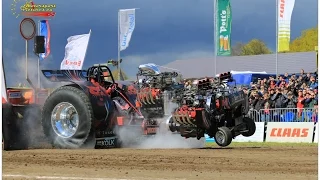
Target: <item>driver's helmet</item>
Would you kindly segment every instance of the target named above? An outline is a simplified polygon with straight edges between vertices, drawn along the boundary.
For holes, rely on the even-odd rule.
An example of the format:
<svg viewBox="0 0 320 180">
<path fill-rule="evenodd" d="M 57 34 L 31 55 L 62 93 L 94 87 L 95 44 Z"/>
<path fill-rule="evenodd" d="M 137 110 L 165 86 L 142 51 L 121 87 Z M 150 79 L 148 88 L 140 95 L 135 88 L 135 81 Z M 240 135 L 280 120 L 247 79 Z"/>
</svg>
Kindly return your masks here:
<svg viewBox="0 0 320 180">
<path fill-rule="evenodd" d="M 95 70 L 94 68 L 90 77 L 91 81 L 92 81 L 92 80 L 97 82 L 98 80 L 98 75 L 99 73 L 97 68 L 95 68 Z"/>
</svg>

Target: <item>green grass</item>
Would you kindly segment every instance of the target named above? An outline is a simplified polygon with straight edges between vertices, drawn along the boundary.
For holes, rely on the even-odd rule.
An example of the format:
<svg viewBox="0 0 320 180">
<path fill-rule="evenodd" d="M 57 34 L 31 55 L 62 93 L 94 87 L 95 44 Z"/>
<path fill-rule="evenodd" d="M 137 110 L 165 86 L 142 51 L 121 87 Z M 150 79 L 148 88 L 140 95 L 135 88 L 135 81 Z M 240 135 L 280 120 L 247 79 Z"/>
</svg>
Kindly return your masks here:
<svg viewBox="0 0 320 180">
<path fill-rule="evenodd" d="M 285 143 L 267 142 L 233 142 L 227 147 L 317 147 L 318 145 L 318 143 Z M 214 142 L 208 142 L 207 144 L 206 142 L 206 147 L 220 147 Z"/>
</svg>

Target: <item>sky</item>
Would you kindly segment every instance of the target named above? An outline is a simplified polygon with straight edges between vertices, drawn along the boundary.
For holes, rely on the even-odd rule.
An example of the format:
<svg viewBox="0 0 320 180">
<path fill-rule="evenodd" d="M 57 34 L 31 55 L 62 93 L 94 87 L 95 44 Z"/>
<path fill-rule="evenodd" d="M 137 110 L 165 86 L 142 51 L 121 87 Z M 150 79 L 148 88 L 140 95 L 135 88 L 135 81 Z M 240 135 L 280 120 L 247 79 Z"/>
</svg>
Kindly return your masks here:
<svg viewBox="0 0 320 180">
<path fill-rule="evenodd" d="M 37 4 L 56 4 L 56 16 L 50 20 L 51 36 L 51 53 L 49 57 L 40 63 L 41 69 L 59 69 L 65 54 L 65 46 L 69 36 L 88 33 L 91 28 L 92 32 L 83 68 L 87 68 L 91 65 L 97 63 L 104 63 L 110 59 L 117 59 L 118 39 L 118 23 L 117 14 L 119 9 L 136 8 L 136 25 L 128 48 L 120 53 L 123 62 L 120 67 L 131 77 L 135 75 L 138 65 L 144 63 L 154 63 L 160 65 L 164 65 L 175 60 L 210 57 L 214 56 L 213 17 L 213 0 L 104 0 L 89 1 L 71 0 L 66 1 L 40 0 L 33 0 Z M 239 42 L 245 43 L 254 38 L 262 39 L 270 49 L 275 50 L 276 44 L 276 0 L 231 0 L 232 16 L 232 31 L 231 40 L 232 44 Z M 13 0 L 3 0 L 2 4 L 3 22 L 3 57 L 8 86 L 23 81 L 25 77 L 25 41 L 19 33 L 19 24 L 23 17 L 15 18 L 12 14 L 10 6 Z M 317 0 L 296 0 L 291 20 L 291 39 L 294 39 L 300 35 L 302 30 L 317 26 L 318 8 Z M 37 58 L 33 53 L 33 39 L 28 44 L 29 73 L 32 79 L 36 77 L 37 67 Z M 24 4 L 25 0 L 20 0 L 16 6 Z"/>
</svg>

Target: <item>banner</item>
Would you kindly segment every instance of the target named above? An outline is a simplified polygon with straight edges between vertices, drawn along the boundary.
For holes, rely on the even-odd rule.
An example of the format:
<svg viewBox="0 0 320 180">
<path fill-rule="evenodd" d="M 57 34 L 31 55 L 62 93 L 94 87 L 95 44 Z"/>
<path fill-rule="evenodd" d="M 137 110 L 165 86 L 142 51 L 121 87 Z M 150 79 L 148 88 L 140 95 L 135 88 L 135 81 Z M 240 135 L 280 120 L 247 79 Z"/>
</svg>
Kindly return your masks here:
<svg viewBox="0 0 320 180">
<path fill-rule="evenodd" d="M 40 55 L 40 60 L 45 60 L 43 59 L 47 58 L 50 53 L 50 42 L 51 34 L 50 30 L 49 21 L 47 20 L 41 20 L 40 23 L 40 31 L 39 35 L 41 36 L 45 36 L 45 53 L 38 54 Z"/>
<path fill-rule="evenodd" d="M 231 34 L 232 14 L 231 9 L 230 0 L 216 0 L 216 27 L 216 35 L 215 39 L 216 39 L 217 56 L 230 56 L 231 54 Z"/>
<path fill-rule="evenodd" d="M 264 131 L 265 123 L 263 122 L 255 122 L 256 126 L 256 130 L 254 134 L 253 135 L 249 137 L 245 137 L 241 135 L 237 136 L 233 141 L 234 142 L 263 142 L 264 140 Z"/>
<path fill-rule="evenodd" d="M 122 10 L 119 10 L 119 31 L 120 29 L 119 36 L 119 41 L 120 51 L 125 50 L 129 45 L 130 40 L 135 27 L 135 9 L 126 9 Z"/>
<path fill-rule="evenodd" d="M 313 122 L 269 122 L 267 123 L 266 142 L 294 142 L 296 143 L 301 142 L 312 143 L 313 136 L 314 124 Z"/>
<path fill-rule="evenodd" d="M 2 61 L 1 74 L 2 79 L 1 77 L 1 79 L 2 83 L 1 81 L 2 85 L 1 83 L 2 88 L 1 86 L 2 92 L 1 90 L 2 98 L 2 104 L 8 102 L 6 87 L 5 75 L 4 74 L 4 69 L 3 65 L 4 65 Z"/>
<path fill-rule="evenodd" d="M 295 2 L 295 0 L 278 0 L 278 15 L 277 19 L 278 27 L 277 31 L 278 39 L 278 52 L 290 51 L 289 50 L 290 39 L 290 35 L 291 29 L 290 31 L 291 18 Z"/>
<path fill-rule="evenodd" d="M 312 142 L 317 143 L 318 143 L 319 139 L 319 123 L 316 123 L 315 127 L 316 127 L 314 135 L 314 141 Z"/>
<path fill-rule="evenodd" d="M 82 68 L 86 53 L 90 37 L 91 33 L 91 29 L 90 32 L 87 34 L 78 35 L 72 36 L 67 39 L 67 44 L 65 47 L 65 56 L 62 62 L 61 61 L 61 65 L 60 69 L 63 70 L 81 70 Z"/>
</svg>

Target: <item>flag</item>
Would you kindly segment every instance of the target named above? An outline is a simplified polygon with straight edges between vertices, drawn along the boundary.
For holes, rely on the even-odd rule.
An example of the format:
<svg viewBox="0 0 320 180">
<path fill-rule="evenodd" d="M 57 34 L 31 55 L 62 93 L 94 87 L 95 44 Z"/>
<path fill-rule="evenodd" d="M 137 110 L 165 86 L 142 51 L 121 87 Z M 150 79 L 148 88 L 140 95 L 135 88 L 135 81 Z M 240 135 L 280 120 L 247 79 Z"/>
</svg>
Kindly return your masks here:
<svg viewBox="0 0 320 180">
<path fill-rule="evenodd" d="M 1 87 L 2 85 L 1 89 L 2 87 L 1 95 L 2 93 L 2 104 L 7 103 L 8 101 L 6 88 L 6 84 L 4 72 L 3 62 L 3 58 L 2 60 L 2 66 L 0 71 L 1 71 L 0 73 L 2 78 L 1 81 L 2 81 L 1 84 L 2 82 Z"/>
<path fill-rule="evenodd" d="M 88 45 L 91 33 L 91 29 L 90 32 L 87 34 L 86 34 L 71 36 L 67 39 L 67 44 L 65 47 L 65 56 L 62 62 L 61 63 L 60 69 L 63 70 L 81 70 L 83 65 L 84 60 L 85 58 Z"/>
<path fill-rule="evenodd" d="M 291 18 L 295 2 L 295 0 L 278 0 L 278 7 L 277 12 L 278 10 L 277 16 L 278 30 L 277 28 L 278 42 L 278 50 L 276 51 L 281 52 L 288 51 L 290 50 L 289 46 L 290 42 L 290 30 Z"/>
<path fill-rule="evenodd" d="M 45 60 L 43 59 L 47 58 L 50 53 L 50 37 L 51 39 L 49 21 L 47 20 L 41 20 L 40 23 L 40 31 L 39 35 L 41 36 L 45 36 L 45 53 L 38 54 L 40 55 L 40 60 Z"/>
<path fill-rule="evenodd" d="M 125 50 L 129 45 L 130 40 L 135 27 L 135 9 L 124 9 L 119 11 L 119 18 L 120 34 L 119 41 L 120 51 Z"/>
<path fill-rule="evenodd" d="M 217 52 L 217 56 L 230 56 L 231 54 L 231 35 L 232 15 L 230 1 L 231 0 L 216 0 L 216 11 L 215 9 L 216 15 L 216 31 L 215 35 Z"/>
</svg>

